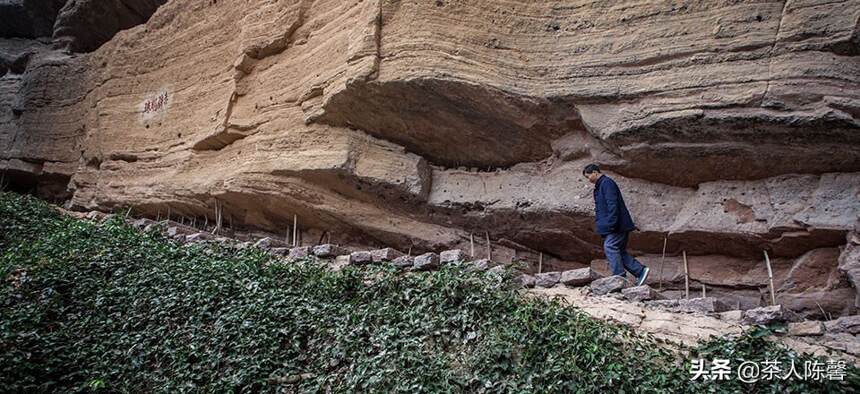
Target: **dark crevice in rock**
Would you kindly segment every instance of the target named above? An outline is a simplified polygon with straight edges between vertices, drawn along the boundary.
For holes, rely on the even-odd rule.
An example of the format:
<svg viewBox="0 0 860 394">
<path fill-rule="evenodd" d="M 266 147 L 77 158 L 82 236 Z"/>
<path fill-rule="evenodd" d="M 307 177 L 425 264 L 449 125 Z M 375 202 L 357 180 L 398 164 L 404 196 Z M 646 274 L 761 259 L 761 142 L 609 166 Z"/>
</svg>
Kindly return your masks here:
<svg viewBox="0 0 860 394">
<path fill-rule="evenodd" d="M 0 190 L 6 190 L 21 193 L 32 194 L 42 199 L 55 203 L 60 203 L 69 199 L 72 196 L 68 189 L 68 185 L 71 177 L 69 175 L 53 173 L 43 173 L 41 164 L 33 164 L 32 169 L 24 168 L 8 168 L 0 169 Z"/>
<path fill-rule="evenodd" d="M 118 161 L 122 161 L 128 163 L 132 163 L 137 162 L 139 158 L 136 156 L 131 154 L 125 153 L 115 153 L 110 155 L 110 160 Z"/>
<path fill-rule="evenodd" d="M 645 125 L 631 127 L 607 137 L 607 141 L 618 153 L 618 157 L 604 167 L 630 178 L 637 178 L 669 185 L 689 187 L 716 180 L 756 180 L 786 174 L 821 174 L 831 172 L 860 172 L 860 149 L 844 149 L 845 146 L 860 145 L 860 138 L 856 132 L 860 125 L 850 114 L 840 111 L 845 116 L 806 117 L 801 114 L 785 115 L 767 113 L 735 114 L 728 113 L 710 115 L 706 112 L 699 115 L 668 118 Z"/>
<path fill-rule="evenodd" d="M 191 148 L 196 151 L 215 151 L 220 150 L 234 143 L 235 142 L 248 136 L 248 134 L 244 132 L 231 129 L 226 129 L 214 134 L 206 137 L 196 143 Z"/>
<path fill-rule="evenodd" d="M 516 95 L 483 85 L 460 81 L 436 79 L 416 79 L 407 81 L 356 83 L 330 98 L 320 115 L 312 117 L 309 121 L 361 129 L 375 137 L 394 142 L 438 165 L 448 167 L 507 167 L 518 163 L 542 160 L 552 155 L 551 141 L 573 130 L 581 129 L 582 125 L 574 108 L 569 103 Z"/>
<path fill-rule="evenodd" d="M 58 13 L 67 0 L 7 0 L 0 3 L 0 38 L 9 38 L 14 37 L 27 38 L 48 37 L 52 35 L 55 21 Z"/>
<path fill-rule="evenodd" d="M 60 10 L 53 33 L 54 39 L 57 45 L 74 52 L 90 52 L 95 50 L 114 36 L 118 32 L 145 23 L 156 10 L 168 0 L 76 0 L 69 2 Z"/>
</svg>

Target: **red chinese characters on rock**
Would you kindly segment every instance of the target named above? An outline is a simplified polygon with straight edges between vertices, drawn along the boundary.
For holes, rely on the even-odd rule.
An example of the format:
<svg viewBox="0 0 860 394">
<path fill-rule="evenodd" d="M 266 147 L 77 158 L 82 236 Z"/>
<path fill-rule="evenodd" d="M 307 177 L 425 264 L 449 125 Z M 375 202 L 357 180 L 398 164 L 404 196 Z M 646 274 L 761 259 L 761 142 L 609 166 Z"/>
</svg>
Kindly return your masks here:
<svg viewBox="0 0 860 394">
<path fill-rule="evenodd" d="M 165 107 L 168 101 L 167 93 L 160 93 L 156 98 L 149 99 L 144 102 L 144 113 L 149 113 L 158 111 Z"/>
</svg>

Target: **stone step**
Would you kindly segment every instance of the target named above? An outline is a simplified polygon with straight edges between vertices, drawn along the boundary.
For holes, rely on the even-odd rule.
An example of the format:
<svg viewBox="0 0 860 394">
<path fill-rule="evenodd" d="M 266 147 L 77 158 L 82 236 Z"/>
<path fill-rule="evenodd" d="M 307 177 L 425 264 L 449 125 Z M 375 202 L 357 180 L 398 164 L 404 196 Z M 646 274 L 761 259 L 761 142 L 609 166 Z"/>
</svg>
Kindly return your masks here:
<svg viewBox="0 0 860 394">
<path fill-rule="evenodd" d="M 661 299 L 664 297 L 656 291 L 652 289 L 649 285 L 641 285 L 622 289 L 621 291 L 624 297 L 629 301 L 636 302 L 640 302 L 650 300 L 654 300 Z"/>
<path fill-rule="evenodd" d="M 798 320 L 796 316 L 781 305 L 773 305 L 762 307 L 745 310 L 742 321 L 744 324 L 755 325 L 765 325 L 773 323 L 778 323 Z"/>
<path fill-rule="evenodd" d="M 565 285 L 570 287 L 583 286 L 590 284 L 594 280 L 598 278 L 598 275 L 589 267 L 584 268 L 569 270 L 561 272 L 560 282 Z"/>
<path fill-rule="evenodd" d="M 609 277 L 593 280 L 590 284 L 592 294 L 597 295 L 605 295 L 614 292 L 618 292 L 626 286 L 628 285 L 627 280 L 620 276 L 609 276 Z"/>
</svg>

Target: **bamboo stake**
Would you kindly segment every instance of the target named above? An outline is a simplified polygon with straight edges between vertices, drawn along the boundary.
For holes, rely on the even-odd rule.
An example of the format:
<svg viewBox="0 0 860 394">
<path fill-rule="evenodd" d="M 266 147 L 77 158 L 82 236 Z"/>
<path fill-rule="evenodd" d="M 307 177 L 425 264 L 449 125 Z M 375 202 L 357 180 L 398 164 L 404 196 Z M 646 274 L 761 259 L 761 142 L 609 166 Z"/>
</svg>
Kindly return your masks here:
<svg viewBox="0 0 860 394">
<path fill-rule="evenodd" d="M 539 274 L 542 273 L 542 260 L 543 260 L 542 256 L 542 252 L 539 253 L 538 271 Z"/>
<path fill-rule="evenodd" d="M 474 240 L 473 233 L 470 232 L 470 257 L 474 258 Z"/>
<path fill-rule="evenodd" d="M 490 239 L 489 236 L 488 232 L 485 231 L 487 248 L 487 259 L 491 261 L 492 260 Z"/>
<path fill-rule="evenodd" d="M 775 294 L 773 278 L 772 270 L 771 265 L 768 254 L 766 250 L 764 250 L 764 255 L 767 268 L 768 272 L 769 284 L 771 299 L 772 302 L 771 305 L 776 305 L 775 298 Z"/>
<path fill-rule="evenodd" d="M 222 214 L 223 206 L 216 198 L 215 203 L 215 229 L 213 230 L 213 234 L 219 234 L 221 230 L 223 221 L 222 220 Z"/>
<path fill-rule="evenodd" d="M 683 252 L 682 250 L 684 268 L 685 278 L 685 295 L 686 299 L 689 299 L 689 277 L 688 264 L 685 249 Z"/>
<path fill-rule="evenodd" d="M 706 298 L 706 287 L 704 283 L 702 285 L 702 298 Z"/>
<path fill-rule="evenodd" d="M 169 222 L 171 219 L 171 211 L 170 206 L 168 206 L 167 215 L 167 221 Z"/>
<path fill-rule="evenodd" d="M 662 254 L 660 265 L 659 282 L 659 290 L 662 291 L 663 289 L 663 272 L 666 249 L 667 243 L 668 235 L 664 237 L 664 241 L 663 245 Z"/>
<path fill-rule="evenodd" d="M 327 232 L 327 243 L 330 244 L 331 244 L 331 233 L 329 232 Z"/>
<path fill-rule="evenodd" d="M 298 241 L 297 235 L 298 231 L 297 226 L 297 215 L 294 214 L 293 231 L 293 240 L 292 244 L 294 247 L 297 246 L 297 239 Z"/>
</svg>

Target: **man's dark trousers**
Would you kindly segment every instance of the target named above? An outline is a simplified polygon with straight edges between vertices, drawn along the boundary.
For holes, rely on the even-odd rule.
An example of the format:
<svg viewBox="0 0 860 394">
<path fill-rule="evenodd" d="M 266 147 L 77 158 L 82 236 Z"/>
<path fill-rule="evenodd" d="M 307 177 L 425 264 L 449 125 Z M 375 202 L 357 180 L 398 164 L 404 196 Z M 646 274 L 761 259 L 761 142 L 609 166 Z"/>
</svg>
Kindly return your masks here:
<svg viewBox="0 0 860 394">
<path fill-rule="evenodd" d="M 629 232 L 625 231 L 621 232 L 610 233 L 603 237 L 603 244 L 605 253 L 611 270 L 613 275 L 625 276 L 625 269 L 638 278 L 642 275 L 644 268 L 640 262 L 627 253 L 626 248 Z"/>
<path fill-rule="evenodd" d="M 644 268 L 641 263 L 628 254 L 626 250 L 629 232 L 636 228 L 622 196 L 621 192 L 615 181 L 606 175 L 602 175 L 596 182 L 594 192 L 596 229 L 603 239 L 604 249 L 612 274 L 621 276 L 625 276 L 625 269 L 638 278 L 642 275 Z"/>
</svg>

